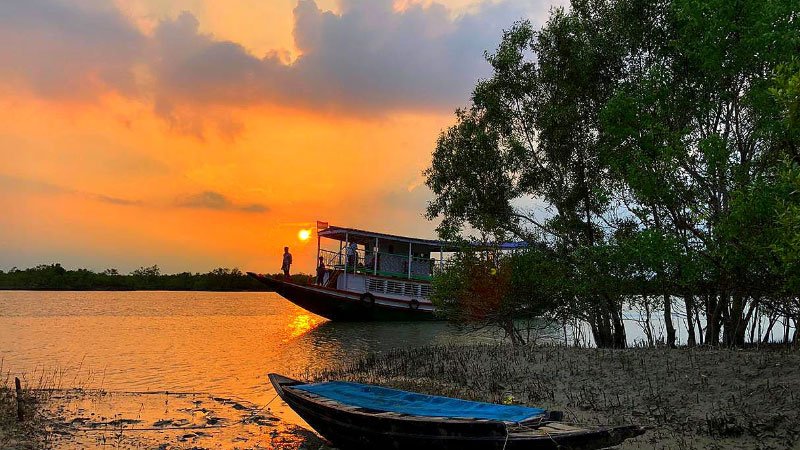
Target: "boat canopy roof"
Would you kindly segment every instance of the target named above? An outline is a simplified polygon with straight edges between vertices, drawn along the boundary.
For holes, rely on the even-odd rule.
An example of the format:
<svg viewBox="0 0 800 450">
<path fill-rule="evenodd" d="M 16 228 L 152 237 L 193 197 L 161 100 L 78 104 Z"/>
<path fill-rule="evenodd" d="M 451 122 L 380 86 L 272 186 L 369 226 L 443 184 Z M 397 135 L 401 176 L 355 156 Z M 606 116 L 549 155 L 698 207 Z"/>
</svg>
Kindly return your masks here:
<svg viewBox="0 0 800 450">
<path fill-rule="evenodd" d="M 290 387 L 333 400 L 345 405 L 373 410 L 427 417 L 478 419 L 517 423 L 545 415 L 545 409 L 514 405 L 502 405 L 437 396 L 428 395 L 371 385 L 339 381 L 333 381 L 294 386 Z"/>
<path fill-rule="evenodd" d="M 452 252 L 460 251 L 461 247 L 456 244 L 443 241 L 428 239 L 408 237 L 362 230 L 353 228 L 349 228 L 334 226 L 329 226 L 318 231 L 318 236 L 345 242 L 354 242 L 362 245 L 369 246 L 373 245 L 376 238 L 383 242 L 394 242 L 407 244 L 411 244 L 415 251 L 424 252 L 437 252 L 439 251 Z"/>
<path fill-rule="evenodd" d="M 463 248 L 463 244 L 437 240 L 402 236 L 343 227 L 333 226 L 328 226 L 317 231 L 319 236 L 343 242 L 354 242 L 361 245 L 369 246 L 373 245 L 376 238 L 383 242 L 393 242 L 406 244 L 410 243 L 415 251 L 422 252 L 436 252 L 440 251 L 449 252 L 460 252 Z M 528 245 L 524 242 L 504 242 L 492 245 L 481 243 L 476 243 L 468 244 L 475 248 L 493 248 L 503 250 L 514 250 L 526 248 Z"/>
</svg>

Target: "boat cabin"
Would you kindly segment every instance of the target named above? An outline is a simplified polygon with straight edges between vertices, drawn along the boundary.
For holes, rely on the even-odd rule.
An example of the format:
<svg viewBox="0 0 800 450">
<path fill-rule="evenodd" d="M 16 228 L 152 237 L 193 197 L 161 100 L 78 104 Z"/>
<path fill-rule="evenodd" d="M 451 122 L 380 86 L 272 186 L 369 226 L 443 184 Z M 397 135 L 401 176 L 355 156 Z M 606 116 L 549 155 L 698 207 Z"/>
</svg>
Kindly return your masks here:
<svg viewBox="0 0 800 450">
<path fill-rule="evenodd" d="M 438 320 L 431 299 L 431 279 L 449 263 L 447 258 L 462 250 L 461 246 L 441 241 L 400 236 L 349 228 L 330 226 L 324 222 L 317 222 L 318 245 L 315 264 L 324 263 L 324 269 L 317 265 L 317 281 L 312 284 L 294 282 L 282 276 L 271 276 L 250 272 L 248 274 L 274 289 L 282 297 L 309 311 L 332 320 L 355 321 L 374 320 L 385 321 Z M 517 243 L 506 243 L 497 245 L 465 244 L 474 249 L 509 250 L 513 251 L 525 245 Z"/>
<path fill-rule="evenodd" d="M 346 291 L 406 299 L 428 299 L 430 295 L 430 282 L 433 275 L 443 267 L 446 253 L 459 251 L 454 245 L 441 241 L 407 237 L 334 226 L 326 226 L 318 229 L 318 243 L 317 262 L 321 256 L 326 268 L 323 280 L 323 286 Z"/>
</svg>

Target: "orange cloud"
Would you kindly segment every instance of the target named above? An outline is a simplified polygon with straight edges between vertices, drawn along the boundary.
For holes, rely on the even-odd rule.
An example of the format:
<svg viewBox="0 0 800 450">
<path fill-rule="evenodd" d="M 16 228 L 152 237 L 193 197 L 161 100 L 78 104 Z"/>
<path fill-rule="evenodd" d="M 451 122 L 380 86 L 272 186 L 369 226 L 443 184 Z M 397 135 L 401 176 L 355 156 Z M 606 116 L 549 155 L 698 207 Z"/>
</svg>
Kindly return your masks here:
<svg viewBox="0 0 800 450">
<path fill-rule="evenodd" d="M 243 31 L 248 3 L 223 2 L 231 11 L 220 13 L 222 2 L 137 0 L 125 1 L 8 0 L 0 3 L 0 211 L 0 268 L 55 262 L 98 269 L 115 266 L 123 271 L 157 263 L 167 272 L 234 266 L 259 271 L 278 271 L 283 245 L 291 246 L 298 270 L 313 270 L 315 241 L 299 242 L 297 232 L 321 218 L 335 224 L 432 237 L 434 226 L 421 217 L 429 193 L 420 183 L 420 172 L 428 164 L 438 131 L 452 122 L 451 110 L 466 101 L 469 89 L 484 68 L 482 50 L 495 46 L 502 28 L 524 10 L 514 2 L 493 2 L 456 10 L 431 2 L 397 4 L 389 0 L 293 1 L 260 2 L 254 14 L 279 14 L 275 21 L 281 35 Z"/>
<path fill-rule="evenodd" d="M 426 110 L 447 111 L 465 99 L 477 79 L 489 71 L 482 52 L 495 46 L 503 29 L 529 12 L 514 2 L 482 3 L 459 15 L 439 2 L 395 2 L 391 0 L 342 1 L 339 13 L 323 9 L 313 0 L 297 0 L 290 20 L 294 59 L 287 55 L 288 49 L 278 47 L 258 56 L 244 44 L 203 31 L 198 16 L 219 22 L 213 3 L 205 3 L 198 15 L 185 10 L 176 16 L 149 17 L 150 26 L 143 25 L 142 6 L 129 6 L 125 11 L 107 2 L 93 1 L 77 4 L 55 0 L 36 2 L 9 0 L 0 5 L 0 56 L 4 78 L 25 85 L 50 99 L 94 100 L 107 91 L 151 102 L 155 111 L 179 131 L 201 135 L 207 118 L 228 136 L 240 133 L 239 124 L 197 109 L 212 106 L 244 107 L 269 103 L 347 114 L 371 114 L 402 110 Z M 229 12 L 230 20 L 243 17 Z"/>
</svg>

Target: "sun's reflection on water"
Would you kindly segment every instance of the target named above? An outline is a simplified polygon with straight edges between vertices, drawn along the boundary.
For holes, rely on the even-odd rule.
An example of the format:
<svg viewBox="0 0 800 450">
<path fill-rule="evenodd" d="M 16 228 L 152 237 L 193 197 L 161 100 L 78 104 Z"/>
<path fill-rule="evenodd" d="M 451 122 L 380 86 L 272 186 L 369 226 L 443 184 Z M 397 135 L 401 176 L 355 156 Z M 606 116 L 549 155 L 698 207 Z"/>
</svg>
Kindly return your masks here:
<svg viewBox="0 0 800 450">
<path fill-rule="evenodd" d="M 307 314 L 298 314 L 287 324 L 290 331 L 290 337 L 295 338 L 304 334 L 320 325 L 323 321 L 318 317 Z"/>
</svg>

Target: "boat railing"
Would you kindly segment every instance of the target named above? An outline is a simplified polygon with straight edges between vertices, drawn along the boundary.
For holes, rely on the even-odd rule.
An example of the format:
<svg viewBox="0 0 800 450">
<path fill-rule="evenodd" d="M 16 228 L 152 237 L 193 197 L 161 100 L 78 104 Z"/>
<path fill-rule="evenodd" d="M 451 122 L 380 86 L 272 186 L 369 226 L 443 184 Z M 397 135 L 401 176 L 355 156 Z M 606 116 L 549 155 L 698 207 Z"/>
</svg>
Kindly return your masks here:
<svg viewBox="0 0 800 450">
<path fill-rule="evenodd" d="M 441 262 L 431 258 L 403 255 L 385 252 L 375 252 L 363 249 L 357 249 L 354 253 L 344 248 L 340 251 L 334 251 L 320 249 L 320 254 L 327 268 L 339 270 L 347 270 L 347 272 L 396 278 L 403 278 L 424 281 L 429 281 L 438 269 Z"/>
<path fill-rule="evenodd" d="M 388 278 L 368 276 L 366 282 L 366 288 L 368 292 L 386 295 L 396 295 L 415 298 L 422 298 L 429 299 L 431 295 L 431 284 L 418 280 L 407 280 L 392 278 Z"/>
<path fill-rule="evenodd" d="M 336 268 L 340 266 L 343 268 L 344 266 L 344 256 L 343 252 L 339 252 L 319 249 L 319 256 L 323 258 L 323 262 L 327 268 Z"/>
</svg>

